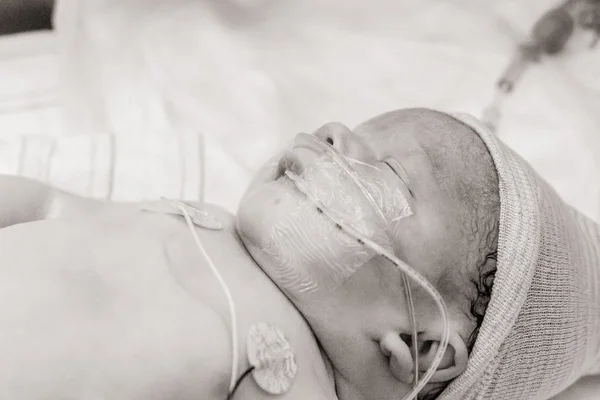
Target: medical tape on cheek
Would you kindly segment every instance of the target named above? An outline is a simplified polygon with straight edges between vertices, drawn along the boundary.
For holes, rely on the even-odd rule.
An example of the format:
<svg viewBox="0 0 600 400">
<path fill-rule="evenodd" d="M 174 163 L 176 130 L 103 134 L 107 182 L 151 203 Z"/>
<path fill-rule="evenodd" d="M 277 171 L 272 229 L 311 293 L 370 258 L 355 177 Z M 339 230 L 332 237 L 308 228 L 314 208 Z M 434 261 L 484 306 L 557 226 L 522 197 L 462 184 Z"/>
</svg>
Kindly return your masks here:
<svg viewBox="0 0 600 400">
<path fill-rule="evenodd" d="M 272 271 L 275 281 L 293 296 L 299 295 L 304 296 L 312 292 L 331 293 L 349 276 L 372 257 L 373 253 L 341 231 L 341 226 L 335 222 L 322 223 L 325 210 L 334 215 L 333 220 L 340 220 L 352 225 L 356 220 L 367 220 L 373 216 L 364 215 L 362 210 L 353 203 L 350 194 L 342 189 L 339 181 L 325 187 L 315 184 L 310 176 L 308 180 L 299 177 L 291 171 L 287 171 L 286 175 L 297 190 L 304 194 L 309 201 L 302 202 L 293 210 L 287 213 L 272 227 L 269 239 L 262 247 L 262 251 L 268 255 L 275 267 Z M 333 180 L 323 176 L 329 173 L 321 169 L 310 172 L 311 177 L 318 176 L 321 183 Z M 368 224 L 361 224 L 361 234 L 377 235 L 377 228 Z M 349 209 L 349 213 L 343 215 L 336 207 L 339 198 L 345 200 L 344 208 Z"/>
<path fill-rule="evenodd" d="M 272 240 L 262 248 L 276 263 L 276 280 L 293 295 L 321 291 L 331 292 L 336 289 L 370 259 L 376 254 L 355 237 L 371 239 L 383 246 L 391 248 L 390 221 L 397 221 L 412 214 L 407 200 L 399 189 L 393 185 L 387 184 L 382 171 L 377 167 L 367 164 L 365 168 L 380 171 L 369 174 L 359 174 L 344 157 L 313 136 L 307 135 L 299 141 L 314 150 L 318 149 L 324 156 L 319 163 L 311 164 L 304 169 L 301 177 L 291 171 L 286 171 L 287 176 L 295 186 L 309 201 L 303 208 L 285 216 L 272 232 Z M 300 222 L 323 218 L 323 213 L 330 223 L 326 224 L 319 223 L 311 224 L 310 233 L 305 233 L 306 227 Z M 349 228 L 356 234 L 348 235 Z M 356 160 L 351 161 L 360 164 L 365 164 Z"/>
<path fill-rule="evenodd" d="M 319 148 L 330 157 L 333 162 L 337 165 L 345 176 L 349 178 L 362 195 L 370 204 L 382 223 L 389 228 L 391 223 L 412 215 L 412 210 L 408 201 L 400 189 L 393 185 L 386 185 L 384 179 L 378 179 L 361 177 L 357 172 L 350 164 L 350 162 L 358 163 L 378 170 L 378 168 L 347 157 L 341 154 L 333 147 L 320 140 L 313 135 L 303 134 L 298 134 L 298 140 L 313 148 Z"/>
</svg>

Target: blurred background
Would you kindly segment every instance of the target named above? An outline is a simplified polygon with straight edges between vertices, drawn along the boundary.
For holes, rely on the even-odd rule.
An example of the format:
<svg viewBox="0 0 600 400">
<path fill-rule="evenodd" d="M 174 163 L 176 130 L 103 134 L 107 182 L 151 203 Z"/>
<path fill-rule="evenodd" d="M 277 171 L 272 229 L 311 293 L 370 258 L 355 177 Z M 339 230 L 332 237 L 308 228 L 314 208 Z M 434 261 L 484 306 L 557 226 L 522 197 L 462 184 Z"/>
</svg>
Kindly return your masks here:
<svg viewBox="0 0 600 400">
<path fill-rule="evenodd" d="M 352 126 L 385 111 L 406 107 L 428 107 L 450 112 L 467 112 L 481 118 L 496 96 L 496 83 L 537 21 L 546 12 L 565 3 L 552 0 L 505 0 L 501 2 L 474 0 L 345 0 L 38 0 L 0 0 L 0 172 L 28 174 L 79 193 L 121 200 L 140 200 L 172 192 L 183 197 L 201 197 L 234 210 L 254 172 L 279 147 L 299 131 L 311 132 L 330 120 Z M 501 105 L 496 133 L 531 163 L 573 206 L 600 221 L 600 46 L 590 49 L 595 33 L 576 24 L 573 32 L 562 51 L 529 67 Z M 93 191 L 88 178 L 104 167 L 112 188 Z M 197 154 L 190 150 L 190 134 L 201 144 Z M 596 0 L 568 1 L 599 6 Z M 113 180 L 130 173 L 115 189 Z M 89 137 L 102 137 L 104 145 Z M 121 163 L 115 173 L 115 158 Z"/>
</svg>

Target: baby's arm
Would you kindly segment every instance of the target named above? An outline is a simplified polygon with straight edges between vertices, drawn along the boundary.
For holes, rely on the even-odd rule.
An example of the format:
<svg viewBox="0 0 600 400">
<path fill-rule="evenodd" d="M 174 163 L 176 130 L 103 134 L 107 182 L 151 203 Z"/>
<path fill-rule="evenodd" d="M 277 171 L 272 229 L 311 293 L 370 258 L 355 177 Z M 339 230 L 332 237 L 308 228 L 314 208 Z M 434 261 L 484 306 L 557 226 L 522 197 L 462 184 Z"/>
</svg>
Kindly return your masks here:
<svg viewBox="0 0 600 400">
<path fill-rule="evenodd" d="M 0 175 L 0 229 L 9 226 L 22 223 L 86 212 L 97 208 L 101 208 L 102 202 L 73 195 L 38 181 L 26 178 L 14 176 Z"/>
</svg>

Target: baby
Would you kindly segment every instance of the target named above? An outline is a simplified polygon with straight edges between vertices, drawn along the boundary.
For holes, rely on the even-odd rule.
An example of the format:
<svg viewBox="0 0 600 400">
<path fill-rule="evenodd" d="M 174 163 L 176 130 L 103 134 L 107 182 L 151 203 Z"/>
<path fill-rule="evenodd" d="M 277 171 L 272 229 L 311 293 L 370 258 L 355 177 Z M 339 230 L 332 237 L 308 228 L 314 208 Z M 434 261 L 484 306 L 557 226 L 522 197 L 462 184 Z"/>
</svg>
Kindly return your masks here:
<svg viewBox="0 0 600 400">
<path fill-rule="evenodd" d="M 411 391 L 414 381 L 432 365 L 444 334 L 445 324 L 429 291 L 410 281 L 417 335 L 415 339 L 402 274 L 393 264 L 348 233 L 348 228 L 388 249 L 428 280 L 444 300 L 448 317 L 448 346 L 420 399 L 544 399 L 552 397 L 584 375 L 598 373 L 600 342 L 598 287 L 600 228 L 569 208 L 521 160 L 472 119 L 418 108 L 385 113 L 351 130 L 339 123 L 326 124 L 309 140 L 304 134 L 258 173 L 234 217 L 213 206 L 202 206 L 224 226 L 220 231 L 196 227 L 200 250 L 183 219 L 163 204 L 106 204 L 73 196 L 25 179 L 4 177 L 0 194 L 0 238 L 1 276 L 0 351 L 4 358 L 0 372 L 0 390 L 5 398 L 224 399 L 232 392 L 230 331 L 239 339 L 235 399 L 272 398 L 259 370 L 244 379 L 243 371 L 252 371 L 252 343 L 247 334 L 258 322 L 277 327 L 293 350 L 296 373 L 279 375 L 281 399 L 401 399 Z M 210 268 L 214 264 L 226 283 L 236 306 L 237 323 L 232 326 L 224 293 Z M 341 154 L 354 173 L 340 173 L 330 155 Z"/>
</svg>

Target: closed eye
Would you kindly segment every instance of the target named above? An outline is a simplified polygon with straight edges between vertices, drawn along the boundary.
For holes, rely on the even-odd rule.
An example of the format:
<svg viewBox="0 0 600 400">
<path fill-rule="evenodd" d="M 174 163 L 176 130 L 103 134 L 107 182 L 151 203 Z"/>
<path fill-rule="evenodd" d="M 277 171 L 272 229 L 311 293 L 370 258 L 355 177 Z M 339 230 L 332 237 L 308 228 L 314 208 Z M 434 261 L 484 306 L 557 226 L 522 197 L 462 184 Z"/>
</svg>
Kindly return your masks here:
<svg viewBox="0 0 600 400">
<path fill-rule="evenodd" d="M 393 158 L 389 158 L 383 161 L 400 179 L 401 179 L 409 192 L 411 196 L 415 197 L 414 196 L 410 187 L 410 181 L 406 172 L 399 162 Z"/>
</svg>

